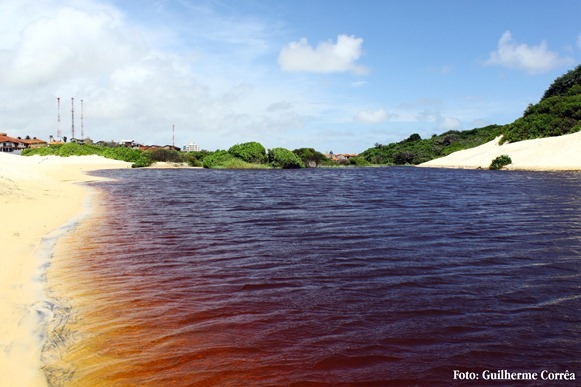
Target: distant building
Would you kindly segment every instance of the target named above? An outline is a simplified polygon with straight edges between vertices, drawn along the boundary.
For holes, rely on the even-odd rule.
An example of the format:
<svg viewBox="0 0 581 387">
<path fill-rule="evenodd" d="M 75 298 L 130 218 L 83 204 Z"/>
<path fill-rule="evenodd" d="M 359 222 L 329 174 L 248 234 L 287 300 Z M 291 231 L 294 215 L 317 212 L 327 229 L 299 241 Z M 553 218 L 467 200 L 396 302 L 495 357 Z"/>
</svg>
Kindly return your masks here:
<svg viewBox="0 0 581 387">
<path fill-rule="evenodd" d="M 7 133 L 2 132 L 0 135 L 0 152 L 18 152 L 24 149 L 29 148 L 37 148 L 47 146 L 47 142 L 36 138 L 31 138 L 29 137 L 25 139 L 18 138 L 14 138 L 7 135 Z"/>
<path fill-rule="evenodd" d="M 23 143 L 18 139 L 7 136 L 7 133 L 0 133 L 0 151 L 3 152 L 12 152 L 24 149 L 25 147 Z"/>
<path fill-rule="evenodd" d="M 199 145 L 192 142 L 190 142 L 190 143 L 184 146 L 183 150 L 186 152 L 199 152 L 201 149 Z"/>
<path fill-rule="evenodd" d="M 93 140 L 87 137 L 83 138 L 72 138 L 68 141 L 71 143 L 75 143 L 81 145 L 91 145 L 93 144 Z"/>
<path fill-rule="evenodd" d="M 140 144 L 135 142 L 134 140 L 120 140 L 119 143 L 120 146 L 123 146 L 134 149 L 140 149 Z"/>
<path fill-rule="evenodd" d="M 29 139 L 19 140 L 22 141 L 25 145 L 26 143 L 26 148 L 36 148 L 45 147 L 48 145 L 46 141 L 38 139 L 35 137 L 31 139 Z"/>
<path fill-rule="evenodd" d="M 339 162 L 344 161 L 346 161 L 353 157 L 357 157 L 359 155 L 355 154 L 334 154 L 331 152 L 325 155 L 328 159 Z"/>
</svg>

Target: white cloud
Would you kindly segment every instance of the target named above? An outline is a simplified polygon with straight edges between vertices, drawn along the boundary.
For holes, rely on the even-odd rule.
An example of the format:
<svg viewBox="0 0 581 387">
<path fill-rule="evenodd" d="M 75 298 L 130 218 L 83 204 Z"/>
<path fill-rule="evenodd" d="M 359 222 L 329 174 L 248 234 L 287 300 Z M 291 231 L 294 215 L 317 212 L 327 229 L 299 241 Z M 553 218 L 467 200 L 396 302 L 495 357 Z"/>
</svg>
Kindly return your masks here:
<svg viewBox="0 0 581 387">
<path fill-rule="evenodd" d="M 120 28 L 119 15 L 104 11 L 100 11 L 92 13 L 79 9 L 64 7 L 54 14 L 33 21 L 22 30 L 17 44 L 11 48 L 3 50 L 0 59 L 5 70 L 2 75 L 4 81 L 15 86 L 38 85 L 65 78 L 105 75 L 119 66 L 144 56 L 147 52 L 144 44 L 128 28 Z"/>
<path fill-rule="evenodd" d="M 570 65 L 574 59 L 567 57 L 561 57 L 558 53 L 549 50 L 546 42 L 544 41 L 535 46 L 530 46 L 526 44 L 518 44 L 514 42 L 510 31 L 506 31 L 499 40 L 498 45 L 498 49 L 490 54 L 489 59 L 484 63 L 487 65 L 496 65 L 518 70 L 522 70 L 528 73 L 538 73 L 548 71 L 561 66 Z"/>
<path fill-rule="evenodd" d="M 429 122 L 434 123 L 436 129 L 442 131 L 457 130 L 462 128 L 462 121 L 458 118 L 442 114 L 442 112 L 439 108 L 433 109 L 437 105 L 436 101 L 432 101 L 426 100 L 426 106 L 433 106 L 420 111 L 416 114 L 415 119 L 419 122 Z M 436 105 L 429 105 L 434 104 Z"/>
<path fill-rule="evenodd" d="M 274 103 L 268 106 L 266 109 L 267 112 L 275 112 L 284 111 L 294 108 L 293 104 L 287 101 L 279 101 L 281 102 Z"/>
<path fill-rule="evenodd" d="M 356 62 L 361 56 L 363 39 L 354 36 L 342 35 L 338 35 L 336 44 L 330 41 L 320 42 L 315 48 L 309 44 L 306 38 L 302 38 L 297 42 L 291 42 L 282 49 L 279 55 L 278 62 L 282 70 L 292 72 L 309 72 L 322 73 L 345 72 L 353 72 L 359 74 L 365 74 L 368 70 L 363 66 L 357 64 Z"/>
<path fill-rule="evenodd" d="M 376 123 L 387 121 L 390 117 L 389 113 L 384 109 L 367 109 L 358 112 L 355 118 L 358 122 L 371 124 Z"/>
<path fill-rule="evenodd" d="M 362 87 L 368 84 L 368 82 L 364 81 L 356 81 L 351 83 L 351 87 L 356 88 Z"/>
<path fill-rule="evenodd" d="M 441 117 L 438 121 L 437 128 L 441 130 L 447 131 L 452 130 L 457 130 L 461 128 L 462 124 L 460 120 L 456 118 L 447 116 L 445 117 Z"/>
</svg>

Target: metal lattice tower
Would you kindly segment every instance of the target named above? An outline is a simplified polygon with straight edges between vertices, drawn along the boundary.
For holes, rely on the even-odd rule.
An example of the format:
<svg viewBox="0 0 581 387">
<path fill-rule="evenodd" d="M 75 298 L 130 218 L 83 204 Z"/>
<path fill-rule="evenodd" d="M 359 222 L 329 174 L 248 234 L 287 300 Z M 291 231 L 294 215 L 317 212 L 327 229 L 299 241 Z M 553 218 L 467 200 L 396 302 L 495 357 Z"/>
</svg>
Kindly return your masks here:
<svg viewBox="0 0 581 387">
<path fill-rule="evenodd" d="M 84 139 L 84 110 L 83 99 L 81 99 L 81 139 Z"/>
<path fill-rule="evenodd" d="M 74 98 L 71 98 L 71 102 L 72 108 L 71 107 L 72 117 L 72 135 L 71 139 L 74 139 L 75 137 L 74 116 Z"/>
<path fill-rule="evenodd" d="M 61 120 L 60 119 L 60 97 L 57 97 L 57 140 L 60 141 L 61 141 L 62 136 L 60 124 Z"/>
</svg>

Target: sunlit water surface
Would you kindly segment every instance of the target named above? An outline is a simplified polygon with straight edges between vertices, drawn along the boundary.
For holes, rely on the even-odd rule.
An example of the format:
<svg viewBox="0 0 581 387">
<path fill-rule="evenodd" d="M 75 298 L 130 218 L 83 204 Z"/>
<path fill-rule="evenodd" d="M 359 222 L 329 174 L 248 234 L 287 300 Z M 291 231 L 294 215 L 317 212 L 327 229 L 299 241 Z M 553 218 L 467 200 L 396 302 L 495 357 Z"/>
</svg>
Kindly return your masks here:
<svg viewBox="0 0 581 387">
<path fill-rule="evenodd" d="M 119 180 L 95 184 L 102 193 L 102 208 L 60 242 L 48 274 L 51 294 L 58 302 L 45 353 L 50 383 L 67 386 L 308 385 L 448 385 L 453 383 L 453 370 L 475 371 L 506 369 L 516 372 L 564 371 L 581 372 L 581 173 L 535 173 L 396 168 L 241 171 L 177 170 L 123 170 L 98 172 Z"/>
</svg>

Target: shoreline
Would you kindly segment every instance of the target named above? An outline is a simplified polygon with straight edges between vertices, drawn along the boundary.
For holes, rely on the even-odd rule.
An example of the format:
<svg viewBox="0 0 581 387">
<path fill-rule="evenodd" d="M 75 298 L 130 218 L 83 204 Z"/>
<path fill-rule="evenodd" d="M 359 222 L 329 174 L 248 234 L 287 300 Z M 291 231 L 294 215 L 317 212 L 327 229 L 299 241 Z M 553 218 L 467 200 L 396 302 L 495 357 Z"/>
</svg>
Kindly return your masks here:
<svg viewBox="0 0 581 387">
<path fill-rule="evenodd" d="M 46 292 L 46 272 L 58 239 L 72 229 L 80 221 L 89 214 L 93 194 L 84 183 L 103 179 L 87 175 L 90 170 L 130 168 L 130 163 L 93 156 L 73 156 L 66 158 L 51 156 L 34 156 L 28 157 L 0 153 L 0 204 L 2 233 L 0 240 L 3 250 L 3 257 L 0 263 L 0 314 L 4 317 L 0 329 L 0 386 L 24 385 L 29 386 L 47 386 L 47 381 L 42 366 L 41 356 L 46 333 L 45 328 L 52 313 L 52 304 Z"/>
</svg>

